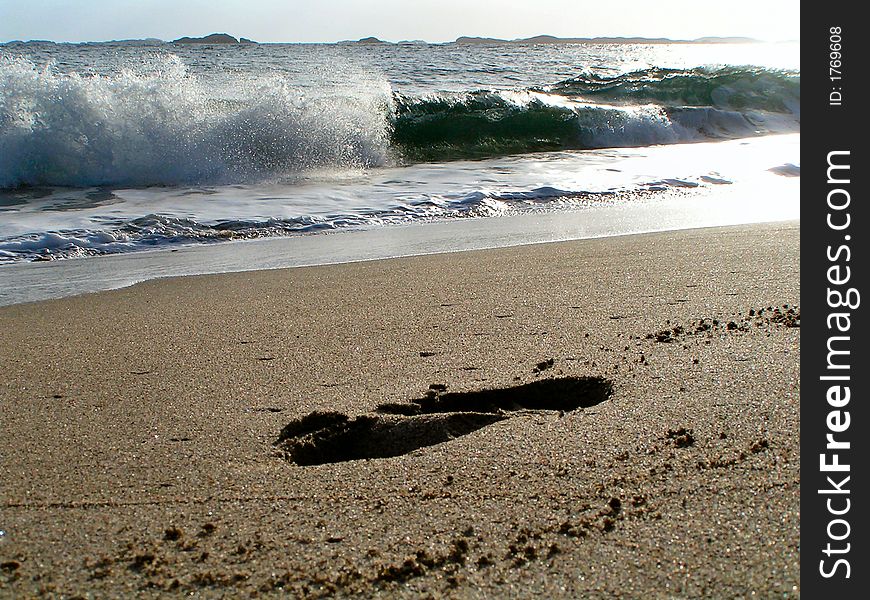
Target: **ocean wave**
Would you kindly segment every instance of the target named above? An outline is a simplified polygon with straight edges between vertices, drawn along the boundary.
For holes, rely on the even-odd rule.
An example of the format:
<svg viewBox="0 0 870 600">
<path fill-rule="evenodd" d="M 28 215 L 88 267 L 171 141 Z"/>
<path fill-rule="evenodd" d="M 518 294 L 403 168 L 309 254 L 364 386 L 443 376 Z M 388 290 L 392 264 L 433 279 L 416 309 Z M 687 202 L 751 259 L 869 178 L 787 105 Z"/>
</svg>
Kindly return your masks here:
<svg viewBox="0 0 870 600">
<path fill-rule="evenodd" d="M 609 78 L 587 75 L 542 88 L 513 91 L 476 91 L 410 96 L 393 92 L 386 80 L 374 76 L 350 90 L 302 90 L 280 74 L 263 74 L 216 91 L 191 74 L 178 57 L 161 55 L 142 65 L 107 76 L 61 73 L 50 65 L 42 68 L 25 59 L 0 58 L 0 189 L 25 186 L 114 187 L 250 183 L 286 179 L 315 170 L 348 170 L 404 163 L 487 157 L 552 150 L 644 146 L 799 131 L 799 74 L 756 69 L 686 70 L 650 69 Z"/>
<path fill-rule="evenodd" d="M 474 158 L 541 151 L 633 147 L 743 137 L 762 134 L 799 131 L 799 120 L 795 115 L 757 110 L 742 111 L 708 106 L 600 105 L 567 100 L 563 96 L 536 92 L 504 92 L 476 91 L 467 93 L 442 94 L 421 98 L 397 96 L 391 136 L 392 143 L 405 159 L 413 161 L 449 160 L 460 158 Z"/>
<path fill-rule="evenodd" d="M 795 72 L 746 67 L 699 68 L 690 69 L 651 68 L 610 77 L 586 74 L 554 84 L 519 92 L 487 91 L 433 95 L 424 98 L 397 96 L 392 139 L 407 157 L 416 160 L 441 160 L 549 150 L 641 146 L 799 131 L 800 114 L 800 74 Z"/>
</svg>

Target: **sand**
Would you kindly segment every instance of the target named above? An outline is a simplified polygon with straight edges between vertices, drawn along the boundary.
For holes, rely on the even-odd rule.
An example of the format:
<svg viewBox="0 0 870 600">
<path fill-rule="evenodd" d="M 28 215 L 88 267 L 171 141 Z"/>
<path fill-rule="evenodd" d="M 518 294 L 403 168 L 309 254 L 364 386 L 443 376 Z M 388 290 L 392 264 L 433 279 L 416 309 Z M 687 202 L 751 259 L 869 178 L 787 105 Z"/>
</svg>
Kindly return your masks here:
<svg viewBox="0 0 870 600">
<path fill-rule="evenodd" d="M 799 222 L 790 222 L 587 240 L 329 266 L 157 280 L 116 291 L 0 308 L 0 596 L 200 596 L 531 597 L 799 597 Z"/>
</svg>

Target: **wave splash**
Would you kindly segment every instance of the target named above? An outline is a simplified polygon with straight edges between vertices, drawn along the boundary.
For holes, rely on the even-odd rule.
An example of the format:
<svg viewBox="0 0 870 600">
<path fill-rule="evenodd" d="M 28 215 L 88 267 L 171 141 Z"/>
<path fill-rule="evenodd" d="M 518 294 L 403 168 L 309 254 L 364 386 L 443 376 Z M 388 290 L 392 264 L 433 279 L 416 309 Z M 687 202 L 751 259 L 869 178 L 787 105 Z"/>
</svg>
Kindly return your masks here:
<svg viewBox="0 0 870 600">
<path fill-rule="evenodd" d="M 40 69 L 25 59 L 0 59 L 0 188 L 43 185 L 82 187 L 97 185 L 140 186 L 191 183 L 243 183 L 324 166 L 368 167 L 385 164 L 388 149 L 387 126 L 391 99 L 389 86 L 383 81 L 353 95 L 326 95 L 309 99 L 280 76 L 265 76 L 231 92 L 231 100 L 214 100 L 215 92 L 191 75 L 178 57 L 172 56 L 155 59 L 151 65 L 124 71 L 110 77 L 59 73 L 50 66 Z"/>
</svg>

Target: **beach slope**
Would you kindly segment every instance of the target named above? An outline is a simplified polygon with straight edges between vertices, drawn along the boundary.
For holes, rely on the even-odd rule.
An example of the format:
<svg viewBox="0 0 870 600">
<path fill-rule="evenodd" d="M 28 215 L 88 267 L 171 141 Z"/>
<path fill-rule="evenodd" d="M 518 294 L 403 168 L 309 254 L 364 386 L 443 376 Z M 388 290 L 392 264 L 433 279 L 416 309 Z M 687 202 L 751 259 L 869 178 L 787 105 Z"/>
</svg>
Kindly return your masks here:
<svg viewBox="0 0 870 600">
<path fill-rule="evenodd" d="M 212 596 L 551 597 L 799 597 L 799 222 L 789 222 L 586 240 L 339 265 L 157 280 L 116 291 L 0 308 L 0 482 L 0 596 L 158 596 L 168 591 Z"/>
</svg>

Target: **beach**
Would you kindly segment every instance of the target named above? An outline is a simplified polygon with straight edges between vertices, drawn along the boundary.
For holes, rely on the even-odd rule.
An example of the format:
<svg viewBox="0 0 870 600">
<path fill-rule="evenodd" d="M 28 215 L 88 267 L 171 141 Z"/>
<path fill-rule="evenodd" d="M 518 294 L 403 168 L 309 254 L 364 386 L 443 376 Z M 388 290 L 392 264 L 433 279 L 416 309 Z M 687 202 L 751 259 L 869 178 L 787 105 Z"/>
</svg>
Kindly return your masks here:
<svg viewBox="0 0 870 600">
<path fill-rule="evenodd" d="M 117 290 L 0 308 L 2 378 L 0 385 L 0 597 L 146 597 L 172 593 L 204 596 L 267 596 L 655 598 L 799 597 L 799 376 L 800 334 L 799 221 L 790 221 L 549 243 L 343 264 L 160 279 Z M 381 440 L 386 457 L 346 460 L 312 424 L 319 417 L 360 440 Z M 455 408 L 482 390 L 497 390 L 468 418 Z M 586 393 L 578 408 L 558 407 L 563 389 Z M 528 402 L 511 389 L 544 390 Z M 396 448 L 390 445 L 402 427 L 411 431 Z M 456 438 L 414 449 L 414 443 Z"/>
</svg>

